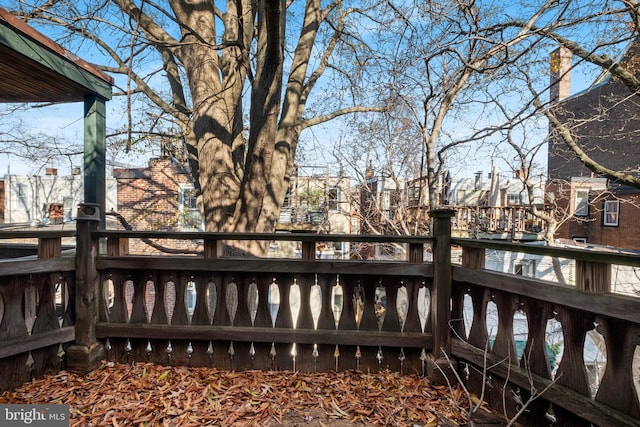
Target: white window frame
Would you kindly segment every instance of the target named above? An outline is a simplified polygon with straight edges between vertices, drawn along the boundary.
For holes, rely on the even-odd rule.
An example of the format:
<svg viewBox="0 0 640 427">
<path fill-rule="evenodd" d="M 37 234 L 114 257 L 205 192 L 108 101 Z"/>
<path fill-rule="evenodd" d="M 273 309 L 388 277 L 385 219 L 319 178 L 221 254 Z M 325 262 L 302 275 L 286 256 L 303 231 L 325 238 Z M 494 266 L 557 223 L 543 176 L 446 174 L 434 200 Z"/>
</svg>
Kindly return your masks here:
<svg viewBox="0 0 640 427">
<path fill-rule="evenodd" d="M 589 188 L 576 188 L 574 196 L 574 216 L 585 217 L 589 215 Z"/>
<path fill-rule="evenodd" d="M 191 184 L 181 184 L 179 188 L 178 206 L 179 222 L 179 226 L 181 230 L 193 230 L 202 231 L 204 228 L 202 214 L 196 206 L 187 206 L 187 193 L 195 191 L 195 187 Z M 187 216 L 197 212 L 201 222 L 198 224 L 191 224 L 187 222 Z"/>
<path fill-rule="evenodd" d="M 603 219 L 603 226 L 619 226 L 619 222 L 620 206 L 618 200 L 608 200 L 604 202 Z"/>
<path fill-rule="evenodd" d="M 328 211 L 333 212 L 339 212 L 340 210 L 341 194 L 340 187 L 336 186 L 330 186 L 327 193 L 327 207 Z M 335 192 L 336 197 L 334 199 L 331 195 L 332 192 Z"/>
<path fill-rule="evenodd" d="M 536 276 L 536 260 L 532 259 L 524 259 L 514 265 L 514 273 L 521 276 L 535 278 Z"/>
<path fill-rule="evenodd" d="M 21 183 L 17 183 L 16 188 L 16 200 L 18 203 L 18 209 L 29 211 L 29 184 L 22 182 Z"/>
<path fill-rule="evenodd" d="M 522 195 L 519 193 L 515 193 L 511 192 L 507 194 L 507 205 L 510 206 L 519 206 L 523 204 L 522 201 Z"/>
</svg>

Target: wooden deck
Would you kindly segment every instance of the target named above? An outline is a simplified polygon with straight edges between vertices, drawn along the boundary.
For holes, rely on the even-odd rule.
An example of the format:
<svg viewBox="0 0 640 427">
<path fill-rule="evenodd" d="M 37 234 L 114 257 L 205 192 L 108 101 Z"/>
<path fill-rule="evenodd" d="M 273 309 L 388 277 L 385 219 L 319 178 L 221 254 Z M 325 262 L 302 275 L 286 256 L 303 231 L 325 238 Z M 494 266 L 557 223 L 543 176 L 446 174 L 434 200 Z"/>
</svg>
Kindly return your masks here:
<svg viewBox="0 0 640 427">
<path fill-rule="evenodd" d="M 306 373 L 356 371 L 375 373 L 385 371 L 428 377 L 432 384 L 460 381 L 508 419 L 518 416 L 525 425 L 547 425 L 553 416 L 557 425 L 640 425 L 640 406 L 633 374 L 640 318 L 640 299 L 611 293 L 611 264 L 640 267 L 640 259 L 632 255 L 451 238 L 449 210 L 437 218 L 434 237 L 347 236 L 266 234 L 166 233 L 96 230 L 100 220 L 93 208 L 86 218 L 78 218 L 77 257 L 63 257 L 52 235 L 42 235 L 40 259 L 1 261 L 0 388 L 12 389 L 45 374 L 59 372 L 62 364 L 75 372 L 88 373 L 97 370 L 104 359 L 127 365 L 134 362 L 210 368 L 236 372 L 253 370 Z M 484 269 L 485 251 L 493 249 L 573 259 L 575 287 Z M 328 240 L 406 245 L 405 260 L 385 261 L 328 260 L 316 258 L 316 243 Z M 302 248 L 302 259 L 250 259 L 224 258 L 219 250 L 223 241 L 232 239 L 297 240 Z M 200 239 L 204 252 L 193 256 L 150 256 L 128 253 L 129 239 Z M 595 330 L 601 338 L 606 366 L 591 385 L 584 359 L 586 337 Z M 563 347 L 553 371 L 547 351 L 547 328 L 551 321 L 559 323 Z M 524 319 L 525 349 L 516 348 L 515 319 Z M 462 247 L 462 264 L 451 264 L 451 246 Z M 434 262 L 424 262 L 424 254 L 429 252 Z M 523 403 L 535 398 L 523 411 Z"/>
</svg>

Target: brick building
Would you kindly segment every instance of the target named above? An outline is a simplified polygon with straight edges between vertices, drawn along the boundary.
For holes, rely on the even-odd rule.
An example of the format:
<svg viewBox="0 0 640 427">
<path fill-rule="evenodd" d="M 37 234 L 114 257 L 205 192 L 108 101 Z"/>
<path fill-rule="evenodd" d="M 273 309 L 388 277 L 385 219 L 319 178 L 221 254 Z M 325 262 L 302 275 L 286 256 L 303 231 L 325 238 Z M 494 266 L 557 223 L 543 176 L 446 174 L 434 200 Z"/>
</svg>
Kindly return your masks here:
<svg viewBox="0 0 640 427">
<path fill-rule="evenodd" d="M 584 152 L 597 162 L 612 170 L 623 171 L 635 175 L 640 174 L 640 146 L 637 142 L 640 131 L 640 118 L 637 113 L 640 102 L 640 95 L 634 94 L 622 83 L 608 73 L 604 73 L 585 91 L 569 96 L 570 84 L 571 54 L 567 49 L 561 48 L 552 54 L 551 69 L 551 93 L 552 109 L 561 122 L 565 125 Z M 579 161 L 560 139 L 553 126 L 549 132 L 548 169 L 549 177 L 547 193 L 553 195 L 557 204 L 566 206 L 571 218 L 560 226 L 557 236 L 578 241 L 631 249 L 640 249 L 640 190 L 621 185 L 597 176 Z M 625 67 L 639 75 L 640 40 L 630 45 L 621 61 Z"/>
<path fill-rule="evenodd" d="M 196 195 L 191 174 L 186 166 L 169 158 L 152 158 L 147 168 L 117 168 L 113 170 L 113 175 L 117 182 L 117 212 L 132 230 L 176 231 L 203 231 L 204 227 L 202 215 L 196 203 Z M 130 249 L 137 252 L 154 253 L 159 249 L 147 244 L 138 243 Z M 198 245 L 190 241 L 186 241 L 178 245 L 189 253 L 197 250 Z M 172 241 L 172 250 L 176 249 L 175 241 Z"/>
</svg>

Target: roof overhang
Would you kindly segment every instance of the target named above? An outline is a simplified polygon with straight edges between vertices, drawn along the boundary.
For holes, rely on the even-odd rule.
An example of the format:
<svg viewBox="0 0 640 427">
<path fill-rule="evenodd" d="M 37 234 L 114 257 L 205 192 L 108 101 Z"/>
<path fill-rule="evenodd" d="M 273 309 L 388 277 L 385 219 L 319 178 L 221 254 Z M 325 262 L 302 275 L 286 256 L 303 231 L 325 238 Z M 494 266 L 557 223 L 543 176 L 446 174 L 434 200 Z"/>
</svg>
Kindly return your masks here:
<svg viewBox="0 0 640 427">
<path fill-rule="evenodd" d="M 4 9 L 0 8 L 0 102 L 7 103 L 38 102 L 66 103 L 83 101 L 88 96 L 95 96 L 108 100 L 112 97 L 113 78 L 99 70 L 94 66 L 79 58 L 37 31 Z"/>
</svg>

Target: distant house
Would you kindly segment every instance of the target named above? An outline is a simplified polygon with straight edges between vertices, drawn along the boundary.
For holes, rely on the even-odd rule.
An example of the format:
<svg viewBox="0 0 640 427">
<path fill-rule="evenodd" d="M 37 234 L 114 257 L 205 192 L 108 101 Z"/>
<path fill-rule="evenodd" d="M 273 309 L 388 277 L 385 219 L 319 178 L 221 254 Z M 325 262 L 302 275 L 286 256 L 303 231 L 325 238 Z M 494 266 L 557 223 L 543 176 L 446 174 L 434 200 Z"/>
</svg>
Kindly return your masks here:
<svg viewBox="0 0 640 427">
<path fill-rule="evenodd" d="M 197 204 L 197 196 L 190 171 L 185 163 L 177 161 L 168 156 L 150 160 L 147 168 L 117 168 L 113 170 L 118 190 L 117 211 L 128 227 L 137 230 L 187 231 L 204 231 L 204 218 Z M 349 193 L 349 179 L 345 177 L 324 175 L 293 175 L 276 227 L 276 231 L 297 232 L 330 233 L 342 234 L 351 232 Z M 349 248 L 348 243 L 340 243 L 340 247 L 332 247 L 320 248 L 323 256 L 348 254 Z M 300 248 L 293 247 L 289 248 L 280 247 L 274 242 L 271 249 L 283 256 L 299 256 Z M 181 248 L 191 251 L 199 250 L 198 244 L 193 242 L 181 242 Z M 138 244 L 135 250 L 151 253 L 157 251 L 153 247 Z M 174 241 L 171 248 L 176 249 Z"/>
<path fill-rule="evenodd" d="M 1 194 L 0 201 L 2 205 L 3 223 L 8 224 L 26 224 L 35 225 L 58 224 L 74 221 L 76 217 L 77 206 L 84 201 L 83 177 L 79 169 L 75 169 L 71 175 L 65 176 L 58 175 L 57 168 L 46 168 L 46 175 L 18 175 L 8 174 L 3 177 L 0 187 Z M 106 179 L 106 209 L 110 210 L 116 208 L 116 190 L 115 179 Z"/>
<path fill-rule="evenodd" d="M 606 72 L 585 91 L 569 96 L 570 82 L 571 54 L 567 49 L 561 48 L 552 54 L 551 96 L 553 111 L 563 124 L 569 129 L 584 151 L 593 159 L 611 169 L 623 171 L 640 176 L 640 145 L 637 140 L 640 135 L 640 117 L 638 113 L 640 95 L 632 94 L 624 84 Z M 556 202 L 564 204 L 572 217 L 558 229 L 558 237 L 572 239 L 577 241 L 640 250 L 640 190 L 623 186 L 596 176 L 577 159 L 551 127 L 549 133 L 548 167 L 549 179 L 547 193 L 552 194 Z M 640 75 L 639 63 L 640 41 L 634 41 L 621 60 L 624 66 Z"/>
</svg>

